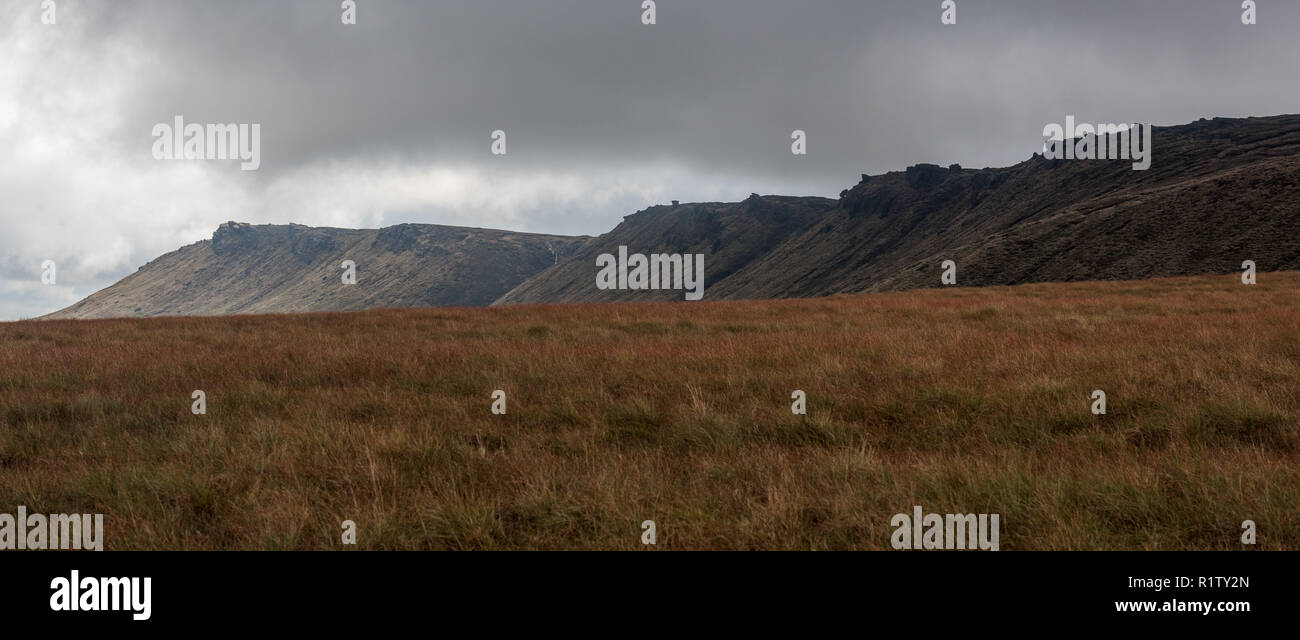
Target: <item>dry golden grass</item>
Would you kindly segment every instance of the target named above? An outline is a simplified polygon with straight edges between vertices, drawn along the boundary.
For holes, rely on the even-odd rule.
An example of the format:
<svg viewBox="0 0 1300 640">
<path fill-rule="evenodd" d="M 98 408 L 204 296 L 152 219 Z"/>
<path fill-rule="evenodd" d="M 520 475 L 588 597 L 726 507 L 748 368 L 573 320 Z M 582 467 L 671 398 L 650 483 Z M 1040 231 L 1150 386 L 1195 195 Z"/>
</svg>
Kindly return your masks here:
<svg viewBox="0 0 1300 640">
<path fill-rule="evenodd" d="M 1248 288 L 1235 276 L 927 291 L 810 300 L 409 310 L 228 318 L 23 322 L 0 326 L 0 511 L 102 512 L 107 549 L 340 548 L 340 521 L 357 521 L 360 548 L 640 548 L 641 521 L 658 522 L 658 548 L 888 549 L 891 516 L 921 504 L 928 513 L 1001 513 L 1001 547 L 1009 549 L 1237 549 L 1243 519 L 1257 521 L 1260 548 L 1300 548 L 1300 273 L 1274 273 Z M 1108 415 L 1090 414 L 1092 389 L 1107 391 Z M 191 391 L 208 393 L 208 415 L 190 415 Z M 808 392 L 808 416 L 791 415 L 793 389 Z M 508 415 L 490 413 L 492 390 L 508 392 Z"/>
</svg>

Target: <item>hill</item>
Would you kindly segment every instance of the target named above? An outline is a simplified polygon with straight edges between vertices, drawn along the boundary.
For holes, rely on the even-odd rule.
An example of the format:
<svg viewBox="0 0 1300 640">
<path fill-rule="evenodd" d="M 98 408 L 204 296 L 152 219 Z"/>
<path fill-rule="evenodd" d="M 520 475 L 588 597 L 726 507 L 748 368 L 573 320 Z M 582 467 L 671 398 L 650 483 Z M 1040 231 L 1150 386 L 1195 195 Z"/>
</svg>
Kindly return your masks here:
<svg viewBox="0 0 1300 640">
<path fill-rule="evenodd" d="M 527 278 L 552 265 L 587 240 L 582 238 L 433 225 L 404 224 L 377 230 L 355 230 L 284 225 L 253 225 L 230 222 L 221 225 L 211 238 L 159 257 L 123 280 L 45 318 L 95 318 L 131 316 L 206 315 L 344 310 L 395 307 L 487 305 Z M 342 261 L 350 260 L 356 264 L 356 285 L 343 285 Z"/>
<path fill-rule="evenodd" d="M 1038 154 L 1012 167 L 976 169 L 926 164 L 863 179 L 837 198 L 753 195 L 742 202 L 657 205 L 627 216 L 612 231 L 592 239 L 425 225 L 402 225 L 374 231 L 226 223 L 212 238 L 161 257 L 120 282 L 48 318 L 291 312 L 425 306 L 476 306 L 534 303 L 682 300 L 682 291 L 599 289 L 597 257 L 627 247 L 628 253 L 704 255 L 705 297 L 710 300 L 787 298 L 936 287 L 944 260 L 956 263 L 958 285 L 986 286 L 1036 282 L 1128 279 L 1233 272 L 1252 259 L 1262 271 L 1300 269 L 1300 209 L 1293 204 L 1300 189 L 1300 115 L 1237 119 L 1218 118 L 1154 130 L 1151 169 L 1135 172 L 1129 160 L 1050 160 Z M 339 263 L 348 258 L 358 264 L 359 286 L 340 286 Z"/>
<path fill-rule="evenodd" d="M 942 261 L 955 261 L 959 284 L 983 286 L 1033 282 L 1125 279 L 1230 272 L 1252 259 L 1263 270 L 1300 269 L 1300 210 L 1293 202 L 1300 189 L 1300 115 L 1241 119 L 1216 119 L 1153 129 L 1154 158 L 1150 170 L 1134 171 L 1130 162 L 1049 160 L 1039 154 L 1012 167 L 979 170 L 923 165 L 864 179 L 835 200 L 755 195 L 743 202 L 652 207 L 625 218 L 617 228 L 579 249 L 570 260 L 549 268 L 501 298 L 496 304 L 662 299 L 681 299 L 681 293 L 597 289 L 595 257 L 625 245 L 630 253 L 705 253 L 707 299 L 787 298 L 939 286 Z"/>
</svg>

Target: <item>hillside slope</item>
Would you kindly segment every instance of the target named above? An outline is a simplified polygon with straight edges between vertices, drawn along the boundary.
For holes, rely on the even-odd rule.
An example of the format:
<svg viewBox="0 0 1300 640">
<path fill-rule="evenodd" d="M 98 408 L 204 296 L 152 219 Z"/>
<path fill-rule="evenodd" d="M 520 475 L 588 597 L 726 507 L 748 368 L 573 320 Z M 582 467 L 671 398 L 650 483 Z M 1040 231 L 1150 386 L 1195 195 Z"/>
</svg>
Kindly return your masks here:
<svg viewBox="0 0 1300 640">
<path fill-rule="evenodd" d="M 286 225 L 253 225 L 231 222 L 222 224 L 213 237 L 159 257 L 121 281 L 65 309 L 44 317 L 52 319 L 179 315 L 213 315 L 352 310 L 389 307 L 448 306 L 485 306 L 587 241 L 581 238 L 432 225 L 404 224 L 377 230 L 354 230 Z M 356 264 L 357 284 L 343 285 L 341 262 L 349 259 Z"/>
<path fill-rule="evenodd" d="M 1261 270 L 1300 269 L 1300 208 L 1293 203 L 1300 194 L 1300 115 L 1262 118 L 1216 119 L 1154 130 L 1154 161 L 1149 171 L 1132 171 L 1130 161 L 1053 161 L 1038 155 L 1011 167 L 979 170 L 922 165 L 865 179 L 833 201 L 817 198 L 758 197 L 734 204 L 713 203 L 651 208 L 628 217 L 615 229 L 584 246 L 570 259 L 544 271 L 501 298 L 496 304 L 630 300 L 681 300 L 681 291 L 602 291 L 595 288 L 596 256 L 627 245 L 629 253 L 705 253 L 706 299 L 784 298 L 940 286 L 940 264 L 949 258 L 957 263 L 959 285 L 992 285 L 1222 273 L 1239 269 L 1243 260 L 1254 260 Z"/>
</svg>

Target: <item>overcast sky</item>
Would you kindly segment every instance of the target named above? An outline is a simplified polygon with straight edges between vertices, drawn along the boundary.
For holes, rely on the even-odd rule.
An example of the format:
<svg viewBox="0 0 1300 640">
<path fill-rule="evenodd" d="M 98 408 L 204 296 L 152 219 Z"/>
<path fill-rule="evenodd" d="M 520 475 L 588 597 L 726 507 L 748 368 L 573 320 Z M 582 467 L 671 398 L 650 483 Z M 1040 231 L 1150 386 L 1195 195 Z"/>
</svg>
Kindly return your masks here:
<svg viewBox="0 0 1300 640">
<path fill-rule="evenodd" d="M 1042 126 L 1073 114 L 1082 122 L 1184 123 L 1203 117 L 1300 113 L 1300 1 L 1259 0 L 1258 25 L 1244 26 L 1240 0 L 957 0 L 957 25 L 942 26 L 940 0 L 657 0 L 657 25 L 642 25 L 642 0 L 358 0 L 357 25 L 342 25 L 340 0 L 55 0 L 57 24 L 43 25 L 41 0 L 0 0 L 0 321 L 34 316 L 64 307 L 178 247 L 209 237 L 223 221 L 363 227 L 419 222 L 570 234 L 601 234 L 635 210 L 671 200 L 741 200 L 750 193 L 836 196 L 865 173 L 880 173 L 922 162 L 980 167 L 1014 165 L 1042 147 Z M 152 129 L 180 115 L 195 123 L 260 123 L 261 168 L 242 172 L 236 162 L 154 160 Z M 808 155 L 790 154 L 791 131 L 807 131 Z M 57 285 L 40 284 L 42 261 L 56 261 Z M 491 132 L 507 132 L 507 155 L 491 154 Z"/>
</svg>

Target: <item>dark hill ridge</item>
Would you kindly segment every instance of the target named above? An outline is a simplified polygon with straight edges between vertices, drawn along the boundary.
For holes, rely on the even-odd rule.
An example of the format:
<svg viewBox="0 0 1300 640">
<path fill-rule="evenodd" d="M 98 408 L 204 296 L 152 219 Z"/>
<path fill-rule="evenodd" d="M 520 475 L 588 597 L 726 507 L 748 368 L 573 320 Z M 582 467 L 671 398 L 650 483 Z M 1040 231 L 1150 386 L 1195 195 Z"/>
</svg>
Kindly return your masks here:
<svg viewBox="0 0 1300 640">
<path fill-rule="evenodd" d="M 674 206 L 655 206 L 628 216 L 612 231 L 579 248 L 571 257 L 505 295 L 497 304 L 552 301 L 682 300 L 683 291 L 598 290 L 595 285 L 596 259 L 600 253 L 616 254 L 618 246 L 625 245 L 633 252 L 652 253 L 705 253 L 705 299 L 725 299 L 733 289 L 744 284 L 749 269 L 802 230 L 825 218 L 835 208 L 836 200 L 812 197 L 753 196 L 741 203 L 697 203 Z"/>
<path fill-rule="evenodd" d="M 1153 130 L 1153 165 L 1146 171 L 1132 171 L 1132 161 L 1048 160 L 1039 155 L 1011 167 L 979 170 L 923 165 L 864 179 L 834 202 L 818 198 L 753 197 L 741 203 L 656 207 L 626 218 L 617 228 L 582 247 L 573 257 L 520 285 L 496 304 L 647 299 L 681 300 L 680 292 L 602 291 L 595 288 L 595 256 L 627 244 L 629 252 L 704 252 L 706 299 L 809 297 L 834 294 L 939 286 L 940 264 L 950 258 L 958 264 L 958 284 L 969 286 L 1018 284 L 1027 282 L 1138 278 L 1231 272 L 1249 258 L 1262 270 L 1300 269 L 1300 115 L 1263 118 L 1215 119 Z"/>
<path fill-rule="evenodd" d="M 1131 161 L 1050 160 L 1038 155 L 1011 167 L 976 170 L 925 164 L 864 179 L 836 199 L 755 195 L 741 202 L 660 205 L 629 215 L 613 230 L 596 238 L 575 238 L 426 225 L 400 225 L 375 231 L 227 223 L 209 240 L 164 255 L 122 281 L 48 318 L 317 311 L 391 307 L 684 299 L 681 291 L 598 290 L 596 256 L 627 246 L 630 253 L 705 254 L 705 300 L 801 297 L 939 286 L 940 262 L 950 259 L 958 264 L 958 284 L 968 286 L 1226 273 L 1239 270 L 1244 260 L 1254 260 L 1262 272 L 1300 268 L 1300 115 L 1261 118 L 1203 120 L 1186 125 L 1154 128 L 1151 169 L 1134 172 Z M 341 287 L 339 263 L 346 258 L 358 263 L 359 285 Z"/>
<path fill-rule="evenodd" d="M 174 315 L 211 315 L 350 310 L 387 307 L 445 306 L 485 306 L 583 244 L 589 238 L 557 236 L 420 224 L 404 224 L 377 230 L 314 228 L 298 225 L 254 225 L 230 222 L 220 225 L 213 237 L 159 257 L 123 280 L 47 318 L 85 318 Z M 357 264 L 357 285 L 342 284 L 342 261 L 351 260 Z"/>
</svg>

